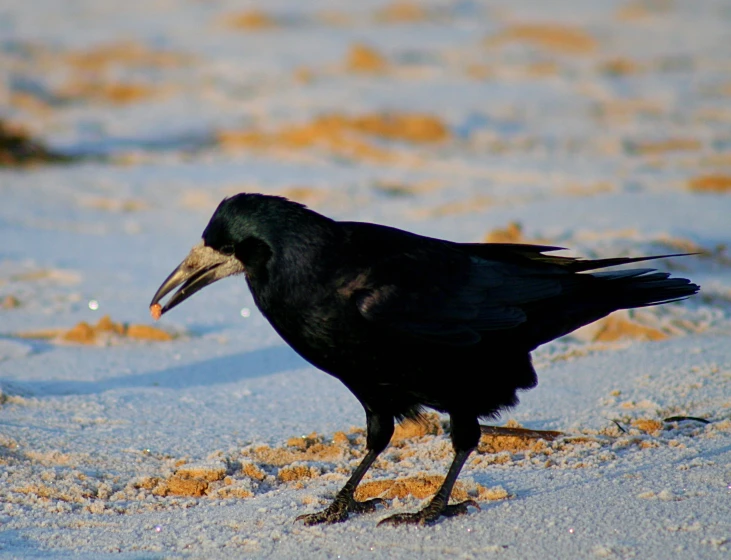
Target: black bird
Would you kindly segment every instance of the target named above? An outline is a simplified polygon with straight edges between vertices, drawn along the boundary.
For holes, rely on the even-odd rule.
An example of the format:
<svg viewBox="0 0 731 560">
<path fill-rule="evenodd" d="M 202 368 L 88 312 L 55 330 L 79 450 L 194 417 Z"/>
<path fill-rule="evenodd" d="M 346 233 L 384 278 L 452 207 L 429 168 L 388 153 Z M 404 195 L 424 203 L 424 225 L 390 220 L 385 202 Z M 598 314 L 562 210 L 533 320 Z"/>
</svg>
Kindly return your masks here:
<svg viewBox="0 0 731 560">
<path fill-rule="evenodd" d="M 618 310 L 667 303 L 694 295 L 700 288 L 688 280 L 645 268 L 593 273 L 587 271 L 662 257 L 618 258 L 587 260 L 545 255 L 560 248 L 539 245 L 459 243 L 426 237 L 390 227 L 368 223 L 335 221 L 281 197 L 242 193 L 222 200 L 204 231 L 201 241 L 163 283 L 150 303 L 154 315 L 166 312 L 206 286 L 227 276 L 244 273 L 258 308 L 287 343 L 311 364 L 341 380 L 364 406 L 367 423 L 367 454 L 326 510 L 298 517 L 308 525 L 344 521 L 351 512 L 372 512 L 379 500 L 357 502 L 353 494 L 362 477 L 391 440 L 395 421 L 418 419 L 426 407 L 449 414 L 455 455 L 444 482 L 428 505 L 417 513 L 394 515 L 384 522 L 428 524 L 442 517 L 465 513 L 471 502 L 449 505 L 448 499 L 462 466 L 480 439 L 480 418 L 489 418 L 518 403 L 516 391 L 532 388 L 538 383 L 529 353 L 537 347 Z M 180 286 L 161 310 L 159 301 Z"/>
</svg>

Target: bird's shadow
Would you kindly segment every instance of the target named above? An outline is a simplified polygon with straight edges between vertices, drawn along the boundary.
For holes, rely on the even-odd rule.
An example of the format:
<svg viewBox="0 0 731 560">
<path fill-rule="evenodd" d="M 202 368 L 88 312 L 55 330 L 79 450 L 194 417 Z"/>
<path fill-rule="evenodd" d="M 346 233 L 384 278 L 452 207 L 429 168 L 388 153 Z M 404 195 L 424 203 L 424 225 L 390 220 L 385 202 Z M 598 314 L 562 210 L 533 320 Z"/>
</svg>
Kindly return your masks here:
<svg viewBox="0 0 731 560">
<path fill-rule="evenodd" d="M 214 358 L 164 369 L 136 374 L 128 374 L 96 380 L 50 380 L 34 381 L 0 380 L 0 384 L 10 393 L 32 396 L 86 395 L 103 393 L 107 391 L 123 389 L 154 388 L 184 389 L 194 387 L 233 383 L 246 379 L 252 379 L 309 366 L 306 362 L 290 349 L 284 346 L 275 346 L 237 354 Z"/>
</svg>

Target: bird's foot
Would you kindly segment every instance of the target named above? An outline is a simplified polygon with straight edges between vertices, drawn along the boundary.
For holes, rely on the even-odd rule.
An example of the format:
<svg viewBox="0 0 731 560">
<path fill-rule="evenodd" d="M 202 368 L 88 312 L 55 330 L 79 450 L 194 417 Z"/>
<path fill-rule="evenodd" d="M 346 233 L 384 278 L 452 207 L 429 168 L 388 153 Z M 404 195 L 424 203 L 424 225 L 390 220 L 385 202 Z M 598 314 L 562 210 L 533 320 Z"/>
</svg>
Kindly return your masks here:
<svg viewBox="0 0 731 560">
<path fill-rule="evenodd" d="M 385 503 L 384 499 L 377 498 L 365 501 L 357 501 L 351 496 L 342 497 L 338 496 L 325 510 L 311 514 L 304 514 L 297 517 L 295 521 L 303 521 L 305 525 L 309 526 L 323 523 L 330 524 L 342 522 L 348 519 L 350 513 L 370 513 L 375 511 L 377 505 L 381 505 Z"/>
<path fill-rule="evenodd" d="M 393 515 L 382 520 L 377 525 L 393 525 L 395 526 L 408 524 L 413 525 L 425 525 L 433 523 L 442 516 L 447 517 L 452 517 L 468 513 L 468 506 L 472 506 L 480 510 L 480 506 L 473 500 L 468 500 L 461 503 L 446 505 L 433 501 L 423 509 L 415 513 L 405 513 Z"/>
</svg>

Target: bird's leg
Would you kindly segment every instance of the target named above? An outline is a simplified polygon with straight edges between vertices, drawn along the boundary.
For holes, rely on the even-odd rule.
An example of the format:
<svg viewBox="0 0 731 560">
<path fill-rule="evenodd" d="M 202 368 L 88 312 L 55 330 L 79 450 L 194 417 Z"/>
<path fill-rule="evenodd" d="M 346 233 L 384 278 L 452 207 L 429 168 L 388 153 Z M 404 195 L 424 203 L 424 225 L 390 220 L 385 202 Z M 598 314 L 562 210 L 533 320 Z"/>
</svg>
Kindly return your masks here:
<svg viewBox="0 0 731 560">
<path fill-rule="evenodd" d="M 379 453 L 369 450 L 350 478 L 336 496 L 332 503 L 324 510 L 316 513 L 300 515 L 295 519 L 303 521 L 305 525 L 312 525 L 324 523 L 335 523 L 345 521 L 348 517 L 350 512 L 359 513 L 365 513 L 374 511 L 377 504 L 384 502 L 380 498 L 361 502 L 356 501 L 354 497 L 355 489 L 365 473 L 375 460 Z"/>
<path fill-rule="evenodd" d="M 462 467 L 472 450 L 461 450 L 456 452 L 453 461 L 442 485 L 427 506 L 415 513 L 406 513 L 393 515 L 380 521 L 378 525 L 390 524 L 394 525 L 407 524 L 417 524 L 424 525 L 435 521 L 441 516 L 450 517 L 467 513 L 470 505 L 480 509 L 478 504 L 474 500 L 469 500 L 456 504 L 448 504 L 449 496 L 460 471 Z"/>
<path fill-rule="evenodd" d="M 330 524 L 345 521 L 351 512 L 356 513 L 366 513 L 375 511 L 377 505 L 383 504 L 384 500 L 378 498 L 360 502 L 355 500 L 354 493 L 361 480 L 378 456 L 388 444 L 394 431 L 394 416 L 374 413 L 366 410 L 367 420 L 367 453 L 344 486 L 338 493 L 332 503 L 324 510 L 316 513 L 300 515 L 295 520 L 302 520 L 306 526 L 324 523 Z"/>
<path fill-rule="evenodd" d="M 382 520 L 378 525 L 387 524 L 395 525 L 406 524 L 417 524 L 424 525 L 434 522 L 441 516 L 450 517 L 467 513 L 469 505 L 480 509 L 478 504 L 473 500 L 469 500 L 455 504 L 448 503 L 451 492 L 461 470 L 470 453 L 477 447 L 480 435 L 480 429 L 476 417 L 462 416 L 456 418 L 454 414 L 450 414 L 452 434 L 451 435 L 455 451 L 455 456 L 447 474 L 441 486 L 427 506 L 415 513 L 396 514 Z"/>
</svg>

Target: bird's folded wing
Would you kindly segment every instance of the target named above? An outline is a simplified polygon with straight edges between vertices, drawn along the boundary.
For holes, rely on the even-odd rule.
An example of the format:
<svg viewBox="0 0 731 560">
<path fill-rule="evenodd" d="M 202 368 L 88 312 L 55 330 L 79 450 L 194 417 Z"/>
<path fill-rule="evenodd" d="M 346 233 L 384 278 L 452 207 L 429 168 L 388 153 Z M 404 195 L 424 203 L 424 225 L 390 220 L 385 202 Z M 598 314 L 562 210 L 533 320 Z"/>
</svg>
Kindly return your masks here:
<svg viewBox="0 0 731 560">
<path fill-rule="evenodd" d="M 483 259 L 464 253 L 452 253 L 446 250 L 425 254 L 410 254 L 388 259 L 382 268 L 374 267 L 363 280 L 363 287 L 353 292 L 354 301 L 360 314 L 369 321 L 397 331 L 401 334 L 450 345 L 470 345 L 480 341 L 482 332 L 515 328 L 528 320 L 523 305 L 560 295 L 570 275 L 554 267 L 535 265 L 528 266 Z"/>
</svg>

